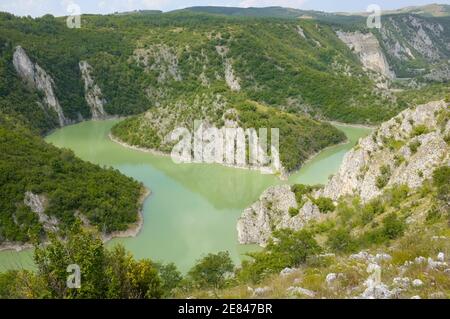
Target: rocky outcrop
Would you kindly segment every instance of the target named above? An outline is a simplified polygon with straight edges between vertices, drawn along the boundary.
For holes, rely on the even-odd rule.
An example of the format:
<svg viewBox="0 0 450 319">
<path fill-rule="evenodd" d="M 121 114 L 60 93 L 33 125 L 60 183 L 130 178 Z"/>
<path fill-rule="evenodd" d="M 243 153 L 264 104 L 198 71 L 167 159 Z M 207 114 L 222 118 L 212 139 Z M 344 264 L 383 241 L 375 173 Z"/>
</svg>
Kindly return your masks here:
<svg viewBox="0 0 450 319">
<path fill-rule="evenodd" d="M 17 46 L 13 55 L 13 64 L 18 75 L 32 88 L 44 94 L 44 101 L 47 106 L 56 112 L 60 126 L 63 126 L 68 123 L 65 117 L 62 109 L 54 91 L 54 82 L 50 75 L 36 63 L 32 62 L 25 51 L 21 46 Z"/>
<path fill-rule="evenodd" d="M 309 221 L 320 217 L 320 212 L 317 206 L 313 204 L 310 200 L 306 200 L 305 204 L 299 209 L 296 198 L 289 185 L 283 185 L 270 188 L 263 193 L 258 201 L 244 211 L 237 224 L 238 238 L 240 244 L 258 244 L 265 247 L 274 230 L 285 229 L 299 230 Z M 291 217 L 290 209 L 299 210 L 297 215 Z"/>
<path fill-rule="evenodd" d="M 51 217 L 45 214 L 45 208 L 47 204 L 47 198 L 42 195 L 38 195 L 28 191 L 25 193 L 24 204 L 30 208 L 32 212 L 36 213 L 39 217 L 39 221 L 43 226 L 45 230 L 51 232 L 55 232 L 58 230 L 58 226 L 59 222 L 55 217 Z"/>
<path fill-rule="evenodd" d="M 391 70 L 386 58 L 377 39 L 372 33 L 367 33 L 365 34 L 358 31 L 356 32 L 347 32 L 337 31 L 337 36 L 356 54 L 357 54 L 361 62 L 366 69 L 371 70 L 391 79 L 395 77 L 395 73 Z"/>
<path fill-rule="evenodd" d="M 80 61 L 79 66 L 83 80 L 84 80 L 85 96 L 86 101 L 90 108 L 91 109 L 92 119 L 103 119 L 108 116 L 104 110 L 104 106 L 106 102 L 100 89 L 98 85 L 96 84 L 92 75 L 92 68 L 87 61 Z"/>
<path fill-rule="evenodd" d="M 153 71 L 158 73 L 158 77 L 157 79 L 159 83 L 164 83 L 170 80 L 181 81 L 182 77 L 178 65 L 178 58 L 176 54 L 174 49 L 168 46 L 163 44 L 153 45 L 148 48 L 144 49 L 136 49 L 134 52 L 134 58 L 137 63 L 141 66 L 145 68 L 147 72 Z"/>
<path fill-rule="evenodd" d="M 241 89 L 240 82 L 239 84 L 240 78 L 236 77 L 232 64 L 232 60 L 226 56 L 229 50 L 227 47 L 223 46 L 216 46 L 216 50 L 217 52 L 222 58 L 224 62 L 225 74 L 225 80 L 227 84 L 232 91 L 240 91 Z"/>
<path fill-rule="evenodd" d="M 288 185 L 277 186 L 270 188 L 263 193 L 258 201 L 244 211 L 237 224 L 238 238 L 241 244 L 254 243 L 265 246 L 274 230 L 287 228 L 295 230 L 301 229 L 307 222 L 321 218 L 321 213 L 319 209 L 313 202 L 320 197 L 330 198 L 336 200 L 343 196 L 358 196 L 366 202 L 382 194 L 383 190 L 398 185 L 406 185 L 411 188 L 420 187 L 424 181 L 431 178 L 434 171 L 437 167 L 444 165 L 450 165 L 448 142 L 448 137 L 450 133 L 450 105 L 443 101 L 430 103 L 406 110 L 383 124 L 369 136 L 360 140 L 358 145 L 345 155 L 343 162 L 337 174 L 333 176 L 326 186 L 313 194 L 314 198 L 304 195 L 301 201 L 304 205 L 299 208 L 294 194 Z"/>
<path fill-rule="evenodd" d="M 449 105 L 443 101 L 430 103 L 411 109 L 407 109 L 389 121 L 382 124 L 379 129 L 360 141 L 356 147 L 347 153 L 338 172 L 323 189 L 317 195 L 331 198 L 335 200 L 342 196 L 349 195 L 359 195 L 363 201 L 367 201 L 381 194 L 384 188 L 402 184 L 407 185 L 411 188 L 416 188 L 421 186 L 424 180 L 429 179 L 436 167 L 443 165 L 449 165 L 449 152 L 448 145 L 444 138 L 450 133 L 449 112 Z"/>
</svg>

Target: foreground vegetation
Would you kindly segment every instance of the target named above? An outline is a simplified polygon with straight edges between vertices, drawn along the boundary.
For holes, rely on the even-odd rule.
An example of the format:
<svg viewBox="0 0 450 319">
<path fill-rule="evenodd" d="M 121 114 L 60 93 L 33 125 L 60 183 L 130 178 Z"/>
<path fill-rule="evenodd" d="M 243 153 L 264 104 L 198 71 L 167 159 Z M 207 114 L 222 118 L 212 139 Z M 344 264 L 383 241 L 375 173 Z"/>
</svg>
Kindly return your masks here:
<svg viewBox="0 0 450 319">
<path fill-rule="evenodd" d="M 449 193 L 450 167 L 443 167 L 436 170 L 432 180 L 419 189 L 411 190 L 401 186 L 388 190 L 380 197 L 364 205 L 356 198 L 343 198 L 325 220 L 311 223 L 298 232 L 284 230 L 273 233 L 274 240 L 261 252 L 251 254 L 252 261 L 245 261 L 239 268 L 234 266 L 227 251 L 208 255 L 200 259 L 184 277 L 173 264 L 160 264 L 147 260 L 137 261 L 120 246 L 107 250 L 96 233 L 84 230 L 78 223 L 67 233 L 65 239 L 54 236 L 48 245 L 37 245 L 34 257 L 38 271 L 10 271 L 0 275 L 0 298 L 169 298 L 173 297 L 220 298 L 251 298 L 276 297 L 323 298 L 374 297 L 407 298 L 419 296 L 423 298 L 450 298 L 450 284 L 447 261 L 450 253 L 449 205 Z M 81 289 L 67 289 L 67 266 L 71 264 L 78 264 L 81 269 Z M 380 283 L 373 290 L 368 290 L 368 277 L 372 274 L 371 268 L 381 267 Z"/>
</svg>

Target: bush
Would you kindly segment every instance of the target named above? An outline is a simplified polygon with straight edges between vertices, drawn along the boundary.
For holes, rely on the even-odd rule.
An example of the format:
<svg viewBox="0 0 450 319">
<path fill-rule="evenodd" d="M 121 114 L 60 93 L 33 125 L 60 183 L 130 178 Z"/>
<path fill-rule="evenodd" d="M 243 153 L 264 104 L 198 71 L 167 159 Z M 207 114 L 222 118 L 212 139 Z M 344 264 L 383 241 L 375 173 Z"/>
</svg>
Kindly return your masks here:
<svg viewBox="0 0 450 319">
<path fill-rule="evenodd" d="M 417 153 L 418 149 L 421 145 L 421 142 L 417 140 L 415 141 L 414 141 L 409 144 L 409 148 L 412 153 L 413 154 Z"/>
<path fill-rule="evenodd" d="M 380 199 L 374 199 L 368 203 L 362 208 L 361 215 L 361 221 L 363 225 L 365 225 L 371 222 L 375 216 L 384 213 L 385 209 L 385 207 L 383 203 Z"/>
<path fill-rule="evenodd" d="M 312 233 L 305 230 L 301 230 L 297 232 L 290 230 L 280 230 L 273 233 L 275 240 L 271 240 L 263 252 L 253 253 L 248 255 L 254 259 L 253 261 L 244 261 L 241 269 L 238 275 L 240 280 L 244 282 L 252 281 L 256 283 L 268 275 L 279 272 L 286 267 L 295 267 L 306 262 L 308 257 L 319 254 L 322 250 L 314 238 Z"/>
<path fill-rule="evenodd" d="M 194 285 L 200 288 L 214 288 L 216 289 L 223 288 L 226 282 L 226 274 L 232 272 L 234 269 L 234 265 L 228 252 L 220 252 L 216 254 L 209 254 L 205 257 L 198 261 L 194 267 L 188 272 L 188 276 Z"/>
<path fill-rule="evenodd" d="M 388 183 L 391 176 L 391 170 L 389 166 L 387 165 L 385 165 L 380 168 L 380 174 L 376 179 L 376 185 L 378 189 L 381 189 L 385 187 Z"/>
<path fill-rule="evenodd" d="M 390 214 L 384 218 L 383 222 L 383 226 L 382 230 L 384 235 L 389 239 L 393 239 L 397 238 L 403 234 L 406 227 L 406 225 L 404 221 L 398 218 L 397 214 L 393 213 Z"/>
<path fill-rule="evenodd" d="M 332 212 L 335 210 L 335 206 L 332 200 L 332 199 L 324 197 L 319 197 L 318 199 L 314 200 L 314 204 L 317 205 L 321 213 L 325 213 Z"/>
<path fill-rule="evenodd" d="M 445 202 L 449 202 L 450 200 L 450 167 L 448 166 L 444 166 L 435 170 L 433 174 L 433 184 L 437 189 L 437 198 Z"/>
<path fill-rule="evenodd" d="M 390 202 L 392 206 L 398 208 L 403 201 L 408 197 L 410 190 L 408 186 L 406 185 L 401 185 L 394 187 L 390 192 Z"/>
<path fill-rule="evenodd" d="M 343 228 L 340 228 L 330 233 L 327 242 L 327 246 L 333 251 L 339 253 L 350 253 L 356 251 L 358 247 L 356 240 L 353 238 L 348 230 Z"/>
<path fill-rule="evenodd" d="M 298 215 L 299 213 L 299 209 L 297 209 L 292 207 L 290 208 L 289 209 L 289 215 L 292 217 L 294 217 Z"/>
<path fill-rule="evenodd" d="M 414 127 L 411 133 L 411 137 L 414 137 L 419 136 L 425 134 L 426 134 L 430 131 L 429 130 L 425 125 L 419 125 Z"/>
</svg>

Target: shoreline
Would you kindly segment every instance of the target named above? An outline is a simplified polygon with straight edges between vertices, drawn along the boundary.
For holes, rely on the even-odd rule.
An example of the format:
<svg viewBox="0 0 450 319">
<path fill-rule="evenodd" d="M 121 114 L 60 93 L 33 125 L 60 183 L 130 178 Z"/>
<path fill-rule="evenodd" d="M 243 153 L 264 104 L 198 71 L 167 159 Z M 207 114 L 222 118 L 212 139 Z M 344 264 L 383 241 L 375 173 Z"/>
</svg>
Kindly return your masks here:
<svg viewBox="0 0 450 319">
<path fill-rule="evenodd" d="M 142 230 L 144 225 L 144 221 L 143 208 L 145 201 L 150 197 L 152 193 L 150 189 L 143 187 L 142 193 L 138 201 L 140 207 L 138 211 L 138 220 L 134 223 L 128 226 L 127 230 L 121 231 L 116 231 L 109 234 L 101 234 L 100 237 L 103 243 L 105 244 L 110 241 L 117 238 L 133 238 L 137 237 Z M 26 243 L 24 244 L 12 242 L 8 242 L 6 243 L 0 244 L 0 252 L 17 252 L 17 253 L 30 250 L 34 248 L 33 244 Z M 45 245 L 47 242 L 44 242 Z"/>
<path fill-rule="evenodd" d="M 374 130 L 380 126 L 378 125 L 359 124 L 351 124 L 342 122 L 334 121 L 325 121 L 328 123 L 334 126 L 340 126 L 352 128 L 358 128 Z"/>
<path fill-rule="evenodd" d="M 116 137 L 110 132 L 108 135 L 108 137 L 111 141 L 120 145 L 125 148 L 146 153 L 157 156 L 169 157 L 172 155 L 157 150 L 141 147 L 128 144 Z M 192 163 L 194 164 L 217 165 L 230 168 L 240 169 L 254 171 L 260 171 L 261 174 L 264 174 L 263 168 L 259 167 L 247 166 L 240 166 L 231 164 L 221 163 Z M 286 174 L 283 166 L 283 170 L 277 174 L 269 174 L 276 176 L 282 180 L 287 180 L 288 174 Z"/>
</svg>

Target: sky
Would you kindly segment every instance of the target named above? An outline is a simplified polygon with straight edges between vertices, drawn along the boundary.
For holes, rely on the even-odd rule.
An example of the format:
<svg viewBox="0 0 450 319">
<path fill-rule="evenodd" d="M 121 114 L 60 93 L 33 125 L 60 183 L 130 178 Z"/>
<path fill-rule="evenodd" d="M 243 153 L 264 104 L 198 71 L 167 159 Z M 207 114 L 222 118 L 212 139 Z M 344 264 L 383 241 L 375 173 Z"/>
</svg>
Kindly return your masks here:
<svg viewBox="0 0 450 319">
<path fill-rule="evenodd" d="M 131 11 L 138 9 L 155 9 L 164 11 L 168 11 L 193 6 L 224 6 L 255 7 L 278 6 L 311 10 L 309 9 L 331 12 L 361 12 L 366 11 L 367 7 L 372 4 L 377 4 L 384 10 L 390 10 L 410 6 L 423 5 L 433 3 L 450 4 L 450 0 L 336 0 L 107 0 L 0 0 L 0 11 L 4 11 L 12 13 L 16 15 L 25 16 L 29 15 L 35 17 L 50 14 L 57 16 L 76 14 L 73 10 L 80 8 L 81 13 L 90 13 L 105 14 L 115 12 Z"/>
</svg>

